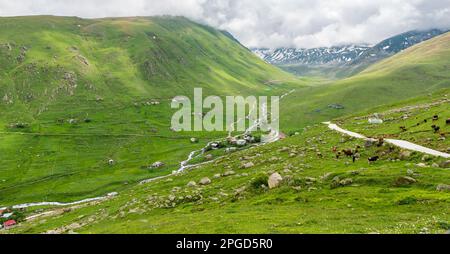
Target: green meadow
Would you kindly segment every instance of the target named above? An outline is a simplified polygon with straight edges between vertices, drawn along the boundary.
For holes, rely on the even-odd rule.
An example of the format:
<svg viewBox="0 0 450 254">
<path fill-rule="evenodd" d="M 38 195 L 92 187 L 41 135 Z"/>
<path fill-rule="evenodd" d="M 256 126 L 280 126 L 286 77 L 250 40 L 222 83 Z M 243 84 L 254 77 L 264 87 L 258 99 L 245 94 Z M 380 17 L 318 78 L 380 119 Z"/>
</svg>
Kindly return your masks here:
<svg viewBox="0 0 450 254">
<path fill-rule="evenodd" d="M 71 202 L 118 192 L 107 200 L 63 207 L 42 206 L 24 209 L 23 213 L 28 219 L 2 233 L 341 233 L 444 233 L 450 229 L 450 195 L 448 191 L 450 176 L 445 159 L 402 150 L 388 144 L 367 147 L 364 141 L 350 138 L 328 129 L 322 121 L 332 121 L 347 129 L 372 137 L 404 139 L 449 154 L 449 126 L 445 121 L 450 117 L 448 96 L 450 85 L 450 33 L 445 34 L 415 46 L 371 66 L 359 74 L 340 80 L 327 80 L 310 77 L 296 77 L 262 61 L 227 32 L 193 22 L 183 17 L 151 17 L 84 19 L 68 17 L 35 16 L 0 18 L 0 172 L 0 207 L 26 203 L 50 201 Z M 190 163 L 193 167 L 179 174 L 170 175 L 191 152 L 200 150 L 211 141 L 223 140 L 227 135 L 226 131 L 206 132 L 174 132 L 171 128 L 171 117 L 176 110 L 169 106 L 173 97 L 183 95 L 192 98 L 195 87 L 201 87 L 205 96 L 278 96 L 291 92 L 280 103 L 280 125 L 287 138 L 270 144 L 246 146 L 231 152 L 223 148 L 198 154 Z M 333 150 L 359 149 L 358 159 L 337 155 Z M 277 172 L 283 179 L 276 188 L 268 188 L 268 177 Z M 385 123 L 373 126 L 366 120 L 377 112 Z M 160 177 L 164 178 L 140 185 L 142 180 Z M 377 155 L 379 160 L 369 164 L 368 159 Z M 150 165 L 163 161 L 164 166 L 155 168 Z"/>
</svg>

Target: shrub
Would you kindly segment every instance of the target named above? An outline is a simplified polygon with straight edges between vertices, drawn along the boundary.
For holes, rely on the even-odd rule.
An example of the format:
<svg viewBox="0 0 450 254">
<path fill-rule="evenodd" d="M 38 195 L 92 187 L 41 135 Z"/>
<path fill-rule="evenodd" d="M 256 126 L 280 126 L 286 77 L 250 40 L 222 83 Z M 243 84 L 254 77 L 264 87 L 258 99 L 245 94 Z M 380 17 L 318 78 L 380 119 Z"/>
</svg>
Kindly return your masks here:
<svg viewBox="0 0 450 254">
<path fill-rule="evenodd" d="M 418 202 L 417 198 L 410 196 L 408 197 L 406 197 L 397 201 L 397 204 L 400 205 L 407 205 L 414 204 Z"/>
<path fill-rule="evenodd" d="M 267 186 L 268 178 L 268 176 L 264 174 L 260 174 L 254 178 L 251 182 L 251 188 L 254 190 L 259 190 L 263 189 L 263 185 L 266 186 Z"/>
</svg>

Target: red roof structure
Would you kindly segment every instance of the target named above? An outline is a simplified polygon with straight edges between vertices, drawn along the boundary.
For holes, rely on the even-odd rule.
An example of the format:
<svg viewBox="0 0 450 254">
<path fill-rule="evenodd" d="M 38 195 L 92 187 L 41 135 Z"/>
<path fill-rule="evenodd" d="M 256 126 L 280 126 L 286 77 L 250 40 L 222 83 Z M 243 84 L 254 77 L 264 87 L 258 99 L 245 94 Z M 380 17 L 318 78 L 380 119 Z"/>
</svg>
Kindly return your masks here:
<svg viewBox="0 0 450 254">
<path fill-rule="evenodd" d="M 14 220 L 9 220 L 3 223 L 4 228 L 5 227 L 9 227 L 15 225 L 16 225 L 16 221 Z"/>
</svg>

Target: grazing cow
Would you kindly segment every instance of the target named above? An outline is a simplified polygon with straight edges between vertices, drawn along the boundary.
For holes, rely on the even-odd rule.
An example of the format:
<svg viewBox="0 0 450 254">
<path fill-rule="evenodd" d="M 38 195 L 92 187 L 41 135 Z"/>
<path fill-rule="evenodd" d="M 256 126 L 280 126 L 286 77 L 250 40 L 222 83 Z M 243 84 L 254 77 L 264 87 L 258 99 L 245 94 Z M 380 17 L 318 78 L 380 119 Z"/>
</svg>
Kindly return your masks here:
<svg viewBox="0 0 450 254">
<path fill-rule="evenodd" d="M 354 164 L 356 160 L 360 158 L 360 154 L 359 153 L 355 153 L 352 157 L 353 162 Z"/>
<path fill-rule="evenodd" d="M 342 151 L 345 155 L 345 156 L 349 157 L 353 156 L 354 152 L 353 153 L 352 149 L 343 149 Z"/>
<path fill-rule="evenodd" d="M 379 147 L 383 146 L 384 142 L 384 138 L 379 138 L 377 143 L 377 147 Z"/>
<path fill-rule="evenodd" d="M 438 115 L 434 115 L 433 117 L 433 121 L 435 121 L 439 120 L 439 116 Z"/>
<path fill-rule="evenodd" d="M 446 121 L 446 125 L 450 125 L 450 119 L 449 117 Z"/>
<path fill-rule="evenodd" d="M 341 152 L 337 152 L 336 155 L 336 159 L 339 159 L 342 154 Z"/>
<path fill-rule="evenodd" d="M 379 160 L 379 156 L 375 156 L 368 158 L 368 160 L 369 164 L 373 162 L 375 162 Z"/>
<path fill-rule="evenodd" d="M 406 132 L 407 130 L 408 129 L 404 126 L 401 126 L 399 127 L 402 132 Z"/>
<path fill-rule="evenodd" d="M 435 133 L 439 132 L 440 128 L 439 126 L 433 125 L 431 127 L 434 131 Z"/>
</svg>

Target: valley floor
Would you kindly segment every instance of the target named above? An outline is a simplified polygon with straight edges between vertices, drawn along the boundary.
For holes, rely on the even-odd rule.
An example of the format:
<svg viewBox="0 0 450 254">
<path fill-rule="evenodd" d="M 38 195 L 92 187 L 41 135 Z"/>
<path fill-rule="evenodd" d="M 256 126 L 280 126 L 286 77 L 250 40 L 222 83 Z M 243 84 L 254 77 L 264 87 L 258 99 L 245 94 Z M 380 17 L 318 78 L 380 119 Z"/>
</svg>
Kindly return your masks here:
<svg viewBox="0 0 450 254">
<path fill-rule="evenodd" d="M 423 162 L 421 153 L 413 153 L 407 158 L 399 159 L 402 151 L 390 145 L 379 147 L 364 147 L 364 141 L 341 135 L 323 125 L 309 127 L 302 133 L 282 141 L 251 149 L 218 159 L 213 163 L 194 168 L 180 175 L 134 187 L 109 200 L 95 204 L 56 210 L 56 215 L 35 218 L 9 230 L 8 233 L 38 233 L 42 232 L 61 233 L 275 233 L 444 233 L 450 228 L 450 193 L 446 192 L 450 178 L 449 170 L 435 165 L 442 163 L 442 159 L 432 157 Z M 361 146 L 361 158 L 354 163 L 351 158 L 337 157 L 332 148 L 344 149 L 353 148 Z M 267 178 L 276 171 L 283 177 L 282 185 L 273 189 L 267 189 Z M 380 155 L 380 160 L 368 165 L 367 158 L 376 154 Z M 202 186 L 200 180 L 207 177 L 212 181 Z"/>
</svg>

